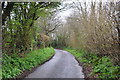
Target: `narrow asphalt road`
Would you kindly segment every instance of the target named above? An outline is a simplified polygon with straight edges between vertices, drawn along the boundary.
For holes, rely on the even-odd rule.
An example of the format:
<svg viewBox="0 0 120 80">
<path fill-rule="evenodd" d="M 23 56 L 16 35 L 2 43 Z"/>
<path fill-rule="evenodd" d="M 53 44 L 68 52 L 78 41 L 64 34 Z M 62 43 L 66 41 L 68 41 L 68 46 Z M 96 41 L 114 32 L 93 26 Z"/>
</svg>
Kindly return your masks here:
<svg viewBox="0 0 120 80">
<path fill-rule="evenodd" d="M 27 76 L 26 78 L 84 78 L 84 74 L 82 72 L 82 68 L 75 59 L 73 55 L 68 52 L 63 50 L 59 50 L 55 49 L 56 54 L 54 56 L 52 59 L 39 67 L 32 73 Z"/>
</svg>

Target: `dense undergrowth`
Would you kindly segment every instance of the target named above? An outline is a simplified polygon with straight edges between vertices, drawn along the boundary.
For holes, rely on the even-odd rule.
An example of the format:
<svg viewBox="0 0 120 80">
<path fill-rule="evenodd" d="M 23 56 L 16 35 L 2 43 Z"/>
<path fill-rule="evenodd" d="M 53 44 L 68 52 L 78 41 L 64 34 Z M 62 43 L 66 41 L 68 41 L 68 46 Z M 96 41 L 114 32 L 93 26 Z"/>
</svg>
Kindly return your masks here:
<svg viewBox="0 0 120 80">
<path fill-rule="evenodd" d="M 66 48 L 65 50 L 71 53 L 81 62 L 83 62 L 83 64 L 92 65 L 92 71 L 90 75 L 93 75 L 98 74 L 98 77 L 102 79 L 106 80 L 110 79 L 108 80 L 120 79 L 120 66 L 116 65 L 117 66 L 113 65 L 113 64 L 110 59 L 111 58 L 107 56 L 99 57 L 95 54 L 91 53 L 86 53 L 82 50 L 77 50 L 69 48 Z"/>
<path fill-rule="evenodd" d="M 11 56 L 9 56 L 6 54 L 3 55 L 2 68 L 2 78 L 12 78 L 16 77 L 16 76 L 21 74 L 24 70 L 30 70 L 34 67 L 39 66 L 37 65 L 41 64 L 47 60 L 52 56 L 53 56 L 54 52 L 54 49 L 52 48 L 43 48 L 45 49 L 41 49 L 35 50 L 27 54 L 25 54 L 25 56 L 21 58 L 16 54 L 14 54 Z"/>
</svg>

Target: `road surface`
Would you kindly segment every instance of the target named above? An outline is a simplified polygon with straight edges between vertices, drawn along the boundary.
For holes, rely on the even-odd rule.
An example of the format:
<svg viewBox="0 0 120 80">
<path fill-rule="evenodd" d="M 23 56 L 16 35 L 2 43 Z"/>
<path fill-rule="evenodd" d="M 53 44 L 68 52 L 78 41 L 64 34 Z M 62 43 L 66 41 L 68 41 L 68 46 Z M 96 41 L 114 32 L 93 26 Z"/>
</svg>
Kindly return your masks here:
<svg viewBox="0 0 120 80">
<path fill-rule="evenodd" d="M 62 50 L 55 49 L 56 54 L 55 54 L 53 58 L 47 62 L 36 69 L 33 73 L 29 74 L 26 78 L 84 78 L 84 75 L 82 71 L 82 67 L 80 66 L 79 65 L 77 61 L 76 60 L 73 55 L 66 51 Z"/>
</svg>

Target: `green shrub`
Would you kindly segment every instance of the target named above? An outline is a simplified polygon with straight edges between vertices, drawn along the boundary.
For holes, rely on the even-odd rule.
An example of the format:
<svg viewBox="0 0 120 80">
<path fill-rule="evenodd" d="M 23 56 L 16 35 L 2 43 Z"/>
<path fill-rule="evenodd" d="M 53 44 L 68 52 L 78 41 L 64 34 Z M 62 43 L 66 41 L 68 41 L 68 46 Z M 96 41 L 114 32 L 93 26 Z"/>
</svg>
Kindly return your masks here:
<svg viewBox="0 0 120 80">
<path fill-rule="evenodd" d="M 2 77 L 5 78 L 13 78 L 22 73 L 23 70 L 30 70 L 34 67 L 44 62 L 50 58 L 54 53 L 54 49 L 52 48 L 46 48 L 42 49 L 39 49 L 31 52 L 27 54 L 24 55 L 26 56 L 21 58 L 16 54 L 11 55 L 13 56 L 9 56 L 6 54 L 3 55 L 2 68 Z"/>
<path fill-rule="evenodd" d="M 96 65 L 94 66 L 93 67 L 93 72 L 96 73 L 100 73 L 99 78 L 105 78 L 103 79 L 112 78 L 116 78 L 120 77 L 120 71 L 119 73 L 120 68 L 119 70 L 120 66 L 115 66 L 110 62 L 110 58 L 105 56 L 101 58 L 100 58 Z"/>
</svg>

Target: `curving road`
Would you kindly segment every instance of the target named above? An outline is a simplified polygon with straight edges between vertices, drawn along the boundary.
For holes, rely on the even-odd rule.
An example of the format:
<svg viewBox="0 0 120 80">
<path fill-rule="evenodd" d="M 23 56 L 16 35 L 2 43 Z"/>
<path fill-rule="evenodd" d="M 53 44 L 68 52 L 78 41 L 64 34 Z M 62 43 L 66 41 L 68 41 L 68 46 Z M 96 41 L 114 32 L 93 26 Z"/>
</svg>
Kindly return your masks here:
<svg viewBox="0 0 120 80">
<path fill-rule="evenodd" d="M 84 78 L 84 74 L 82 72 L 82 68 L 75 59 L 73 55 L 68 52 L 63 50 L 59 50 L 55 49 L 56 54 L 54 56 L 52 59 L 39 67 L 32 73 L 27 76 L 26 78 Z"/>
</svg>

